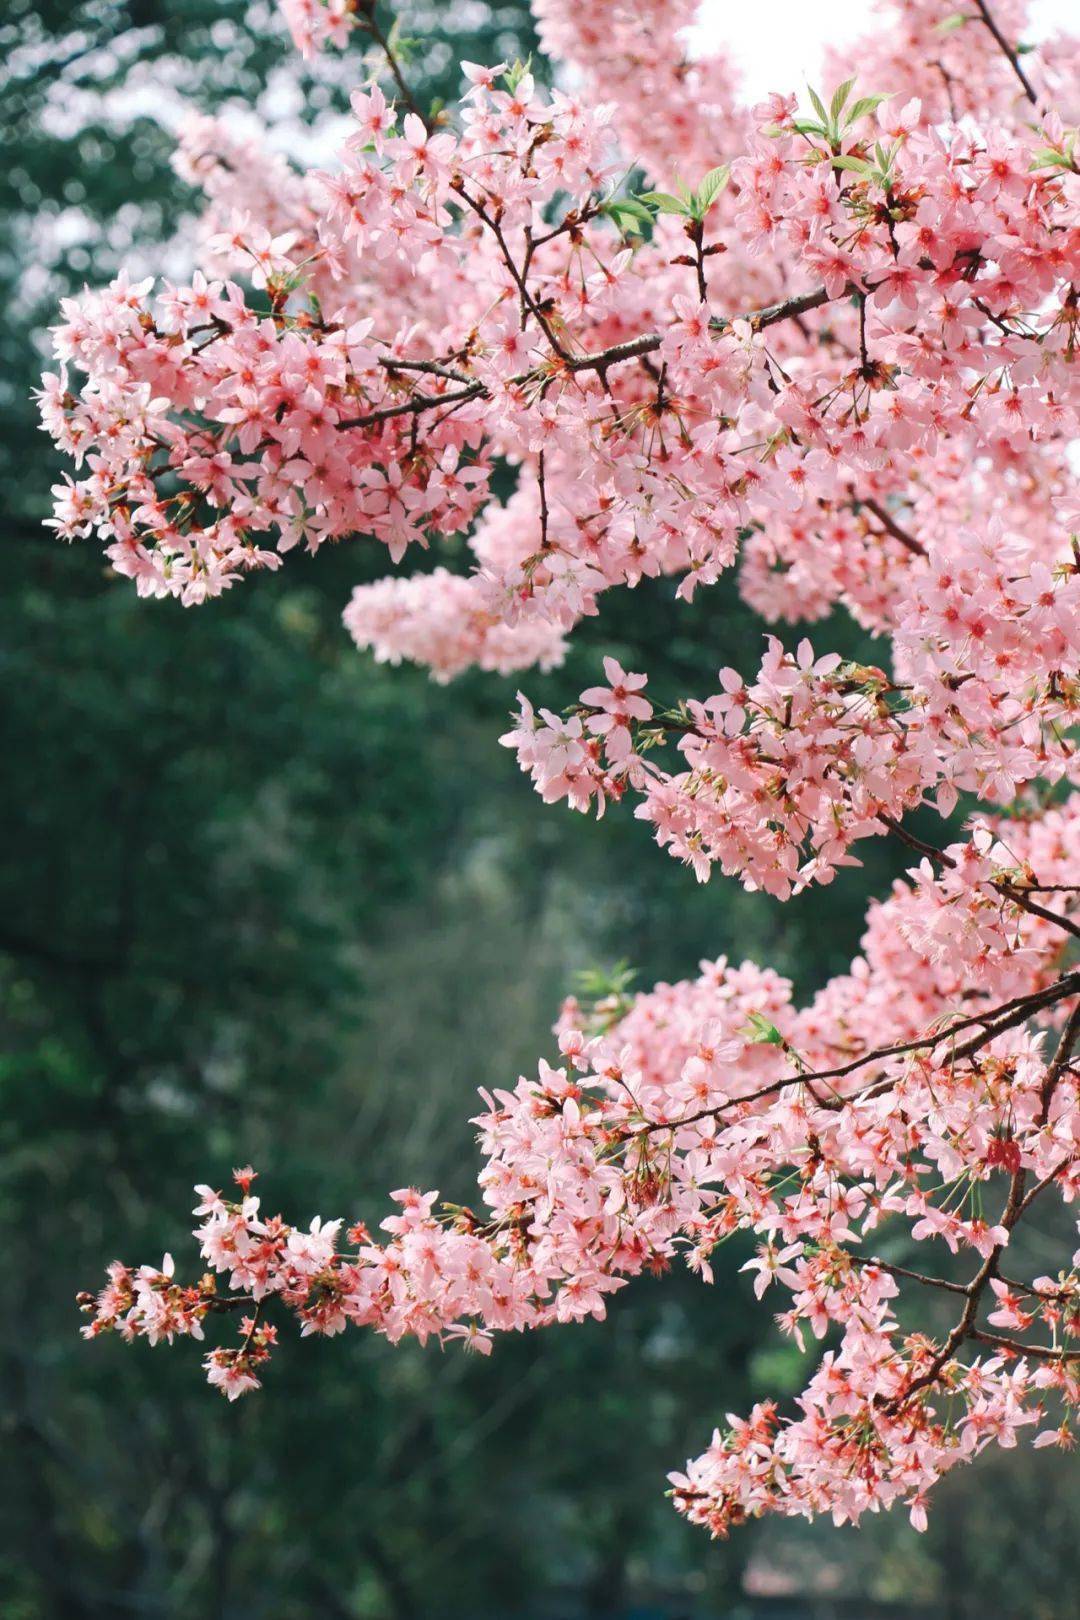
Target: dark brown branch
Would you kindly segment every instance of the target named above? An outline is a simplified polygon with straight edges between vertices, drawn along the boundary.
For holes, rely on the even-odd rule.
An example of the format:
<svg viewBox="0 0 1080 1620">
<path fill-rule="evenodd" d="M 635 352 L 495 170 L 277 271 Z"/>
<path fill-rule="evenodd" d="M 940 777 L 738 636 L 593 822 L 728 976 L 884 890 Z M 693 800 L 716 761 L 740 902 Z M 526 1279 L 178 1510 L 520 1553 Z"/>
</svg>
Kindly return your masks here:
<svg viewBox="0 0 1080 1620">
<path fill-rule="evenodd" d="M 389 40 L 377 21 L 375 0 L 359 0 L 358 8 L 360 24 L 372 37 L 385 55 L 388 66 L 403 102 L 421 121 L 426 129 L 430 130 L 430 121 L 421 110 L 405 78 L 396 54 Z"/>
<path fill-rule="evenodd" d="M 851 1255 L 852 1261 L 861 1266 L 875 1268 L 895 1277 L 908 1279 L 928 1287 L 933 1287 L 955 1293 L 966 1294 L 966 1285 L 946 1279 L 932 1277 L 895 1264 L 888 1263 L 876 1257 L 867 1258 Z"/>
<path fill-rule="evenodd" d="M 1042 1359 L 1068 1362 L 1080 1360 L 1080 1350 L 1069 1350 L 1047 1346 L 1029 1345 L 1005 1336 L 993 1334 L 974 1327 L 968 1336 L 972 1339 L 1011 1351 L 1017 1354 Z"/>
<path fill-rule="evenodd" d="M 390 356 L 379 356 L 378 364 L 389 373 L 414 372 L 433 375 L 448 380 L 467 385 L 471 380 L 465 373 L 448 367 L 434 361 L 408 359 Z"/>
<path fill-rule="evenodd" d="M 1056 986 L 1047 991 L 1033 995 L 1026 1006 L 1021 1005 L 1012 1013 L 987 1027 L 984 1035 L 973 1038 L 952 1053 L 952 1061 L 965 1060 L 998 1035 L 1025 1022 L 1034 1013 L 1053 1005 L 1065 997 L 1056 993 Z"/>
<path fill-rule="evenodd" d="M 826 288 L 822 286 L 810 292 L 787 299 L 737 317 L 715 317 L 711 323 L 713 330 L 724 331 L 738 320 L 747 321 L 755 331 L 760 331 L 789 318 L 795 318 L 836 300 L 829 295 Z M 847 296 L 857 290 L 848 284 L 839 296 Z"/>
<path fill-rule="evenodd" d="M 699 299 L 703 305 L 708 301 L 708 289 L 705 270 L 705 260 L 703 252 L 704 220 L 695 220 L 688 223 L 687 233 L 694 247 L 694 265 Z"/>
<path fill-rule="evenodd" d="M 1018 889 L 1003 879 L 994 883 L 994 887 L 1026 912 L 1058 926 L 1075 937 L 1080 939 L 1080 925 L 1067 918 L 1044 907 L 1031 899 L 1024 890 Z"/>
<path fill-rule="evenodd" d="M 548 546 L 549 514 L 546 485 L 546 472 L 545 453 L 542 449 L 538 454 L 537 474 L 539 495 L 541 526 L 541 549 L 546 550 Z"/>
<path fill-rule="evenodd" d="M 1020 888 L 1004 879 L 992 880 L 992 887 L 1023 910 L 1059 927 L 1076 938 L 1080 938 L 1080 926 L 1071 919 L 1044 907 L 1030 898 L 1031 892 L 1041 892 L 1038 885 Z M 947 869 L 955 869 L 957 863 L 949 855 L 919 838 L 903 827 L 900 821 L 881 811 L 877 818 L 909 847 Z"/>
<path fill-rule="evenodd" d="M 965 1339 L 985 1336 L 975 1327 L 981 1296 L 996 1272 L 1005 1244 L 995 1244 L 977 1272 L 966 1287 L 966 1301 L 961 1315 L 928 1368 L 889 1404 L 889 1410 L 895 1412 L 907 1404 L 914 1395 L 936 1383 L 955 1351 Z M 1040 1127 L 1045 1124 L 1054 1090 L 1068 1063 L 1073 1047 L 1080 1032 L 1080 1002 L 1076 1002 L 1070 1014 L 1040 1089 L 1040 1106 L 1036 1121 Z M 1025 1197 L 1026 1171 L 1021 1167 L 1011 1176 L 1006 1203 L 998 1223 L 1010 1234 L 1031 1200 Z M 1040 1185 L 1048 1184 L 1051 1176 Z"/>
<path fill-rule="evenodd" d="M 487 390 L 482 383 L 477 382 L 456 392 L 439 395 L 417 395 L 396 405 L 380 407 L 364 415 L 339 421 L 336 426 L 339 431 L 366 428 L 387 420 L 407 415 L 415 415 L 450 404 L 460 403 L 487 395 Z"/>
<path fill-rule="evenodd" d="M 566 363 L 572 371 L 594 371 L 603 374 L 612 366 L 627 360 L 649 355 L 660 348 L 662 339 L 656 334 L 648 333 L 595 354 L 569 357 Z"/>
<path fill-rule="evenodd" d="M 928 1036 L 872 1051 L 835 1068 L 811 1073 L 804 1070 L 795 1070 L 753 1093 L 728 1099 L 725 1103 L 676 1120 L 650 1122 L 632 1135 L 644 1135 L 658 1131 L 675 1130 L 687 1125 L 716 1117 L 728 1109 L 757 1101 L 791 1085 L 844 1078 L 871 1063 L 939 1046 L 963 1029 L 983 1025 L 980 1034 L 951 1054 L 952 1061 L 966 1059 L 1000 1034 L 1025 1022 L 1035 1013 L 1055 1004 L 1073 994 L 1080 994 L 1080 975 L 1079 971 L 1065 976 L 1046 989 L 1016 998 L 984 1013 L 969 1015 Z M 855 1100 L 856 1095 L 820 1104 L 829 1109 Z"/>
<path fill-rule="evenodd" d="M 662 346 L 660 334 L 649 333 L 594 353 L 575 356 L 568 353 L 553 334 L 546 317 L 533 300 L 511 259 L 500 229 L 493 225 L 489 215 L 462 191 L 461 195 L 494 230 L 521 291 L 528 310 L 535 315 L 558 359 L 571 373 L 594 371 L 603 377 L 610 367 L 655 352 Z M 387 372 L 412 370 L 442 377 L 467 384 L 458 394 L 420 395 L 396 405 L 379 407 L 361 416 L 340 421 L 336 426 L 341 430 L 369 427 L 398 416 L 415 415 L 450 404 L 491 397 L 487 386 L 479 381 L 468 383 L 464 375 L 439 366 L 436 362 L 380 357 L 380 363 Z M 711 323 L 715 330 L 725 330 L 737 320 L 746 320 L 758 330 L 830 301 L 823 287 L 813 292 L 731 318 L 719 317 Z M 513 378 L 514 383 L 527 383 L 542 375 L 542 367 Z"/>
<path fill-rule="evenodd" d="M 1032 85 L 1021 66 L 1017 52 L 1004 37 L 988 5 L 985 0 L 974 0 L 982 21 L 1009 62 L 1029 101 L 1034 106 L 1038 107 L 1038 98 Z"/>
<path fill-rule="evenodd" d="M 710 322 L 711 330 L 720 333 L 730 330 L 736 323 L 746 322 L 757 332 L 788 319 L 797 319 L 807 312 L 819 308 L 833 300 L 823 286 L 779 302 L 732 316 L 715 316 Z M 597 354 L 574 357 L 568 362 L 573 370 L 605 370 L 611 365 L 654 352 L 661 347 L 662 337 L 658 334 L 644 334 L 638 338 L 614 346 Z M 852 290 L 846 287 L 843 296 Z"/>
<path fill-rule="evenodd" d="M 860 504 L 873 514 L 889 534 L 914 555 L 925 558 L 927 554 L 926 548 L 898 524 L 887 509 L 872 499 L 866 498 L 861 500 Z"/>
</svg>

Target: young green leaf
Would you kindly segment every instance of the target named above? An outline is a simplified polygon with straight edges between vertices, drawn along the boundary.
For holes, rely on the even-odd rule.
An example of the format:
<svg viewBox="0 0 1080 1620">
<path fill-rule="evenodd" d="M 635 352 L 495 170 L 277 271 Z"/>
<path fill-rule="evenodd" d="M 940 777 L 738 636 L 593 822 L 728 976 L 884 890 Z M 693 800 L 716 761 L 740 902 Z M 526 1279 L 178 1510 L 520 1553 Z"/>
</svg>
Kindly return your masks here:
<svg viewBox="0 0 1080 1620">
<path fill-rule="evenodd" d="M 699 217 L 703 216 L 717 196 L 724 190 L 730 180 L 730 165 L 723 165 L 714 168 L 706 175 L 696 194 L 696 210 Z"/>
<path fill-rule="evenodd" d="M 875 111 L 887 97 L 882 94 L 875 94 L 858 99 L 847 112 L 845 116 L 846 125 L 850 127 L 862 118 Z"/>
<path fill-rule="evenodd" d="M 615 197 L 601 207 L 600 212 L 609 217 L 624 234 L 642 234 L 642 226 L 651 223 L 653 217 L 650 211 L 639 199 L 631 197 Z"/>
<path fill-rule="evenodd" d="M 1060 168 L 1068 171 L 1072 167 L 1071 160 L 1063 153 L 1052 148 L 1044 148 L 1036 151 L 1033 155 L 1030 167 L 1031 172 L 1049 168 Z"/>
<path fill-rule="evenodd" d="M 639 200 L 661 213 L 681 215 L 690 218 L 692 210 L 688 203 L 684 202 L 668 193 L 654 191 L 642 193 Z"/>
<path fill-rule="evenodd" d="M 512 96 L 515 93 L 522 79 L 531 71 L 531 55 L 523 62 L 518 58 L 511 64 L 503 75 L 503 80 Z"/>
<path fill-rule="evenodd" d="M 829 120 L 829 116 L 822 101 L 814 90 L 808 87 L 808 94 L 813 107 L 820 119 L 823 126 L 828 124 Z"/>
<path fill-rule="evenodd" d="M 746 1031 L 752 1044 L 784 1045 L 784 1038 L 775 1025 L 761 1014 L 752 1010 L 748 1015 L 748 1019 Z"/>
</svg>

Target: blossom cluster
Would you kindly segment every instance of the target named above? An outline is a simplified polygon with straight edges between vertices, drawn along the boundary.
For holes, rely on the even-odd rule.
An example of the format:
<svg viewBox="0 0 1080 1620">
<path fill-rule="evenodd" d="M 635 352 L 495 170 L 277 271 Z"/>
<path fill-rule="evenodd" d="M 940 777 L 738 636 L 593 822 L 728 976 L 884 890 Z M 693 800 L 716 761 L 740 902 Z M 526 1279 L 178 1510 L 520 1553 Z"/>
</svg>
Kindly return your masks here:
<svg viewBox="0 0 1080 1620">
<path fill-rule="evenodd" d="M 604 1315 L 608 1296 L 645 1270 L 663 1272 L 679 1259 L 710 1281 L 717 1248 L 738 1229 L 757 1233 L 760 1248 L 749 1266 L 758 1298 L 775 1284 L 788 1296 L 777 1323 L 802 1346 L 810 1338 L 833 1340 L 792 1418 L 765 1407 L 731 1426 L 673 1483 L 676 1505 L 717 1533 L 755 1512 L 830 1512 L 840 1522 L 903 1499 L 920 1524 L 928 1491 L 947 1469 L 1031 1425 L 1040 1444 L 1067 1443 L 1077 1395 L 1080 1279 L 1074 1266 L 1026 1281 L 1001 1276 L 999 1266 L 1026 1199 L 1040 1192 L 1069 1202 L 1080 1190 L 1080 1073 L 1068 1061 L 1079 1018 L 1058 1038 L 1043 1016 L 1079 988 L 1076 973 L 1062 975 L 1053 923 L 1028 917 L 992 885 L 1006 852 L 983 827 L 972 841 L 944 852 L 956 872 L 975 864 L 955 902 L 954 937 L 982 947 L 999 966 L 977 989 L 954 952 L 951 967 L 970 995 L 961 1018 L 947 980 L 939 985 L 933 930 L 917 928 L 926 874 L 918 870 L 871 916 L 862 958 L 804 1009 L 793 1006 L 790 983 L 751 964 L 703 963 L 699 978 L 594 1008 L 567 1002 L 558 1027 L 561 1063 L 485 1098 L 479 1126 L 483 1213 L 404 1188 L 375 1242 L 363 1224 L 315 1219 L 305 1231 L 264 1213 L 245 1170 L 234 1200 L 202 1186 L 196 1233 L 207 1272 L 197 1285 L 178 1284 L 170 1257 L 159 1267 L 113 1266 L 86 1333 L 202 1340 L 207 1318 L 240 1310 L 239 1343 L 210 1349 L 206 1373 L 231 1399 L 256 1386 L 275 1339 L 274 1311 L 291 1313 L 304 1336 L 369 1325 L 390 1338 L 457 1340 L 486 1354 L 496 1333 Z M 906 1280 L 963 1298 L 962 1328 L 941 1338 L 899 1321 Z M 968 1283 L 889 1262 L 901 1228 L 936 1268 L 943 1249 L 975 1265 Z M 1058 815 L 1060 861 L 1076 848 L 1080 815 Z M 990 1221 L 981 1209 L 1000 1186 L 1003 1209 Z M 1040 836 L 1047 880 L 1061 870 Z M 969 917 L 978 886 L 984 915 Z"/>
<path fill-rule="evenodd" d="M 645 676 L 627 677 L 613 660 L 606 660 L 610 686 L 582 692 L 579 713 L 564 721 L 545 710 L 538 718 L 524 699 L 517 728 L 505 737 L 548 801 L 565 796 L 578 809 L 622 795 L 628 783 L 642 792 L 638 815 L 655 825 L 658 843 L 670 846 L 705 879 L 714 861 L 746 883 L 784 899 L 813 879 L 828 881 L 838 866 L 852 861 L 846 850 L 856 838 L 886 831 L 885 815 L 898 816 L 919 800 L 922 782 L 903 727 L 879 724 L 890 712 L 885 697 L 891 685 L 881 671 L 845 667 L 837 653 L 815 660 L 809 641 L 802 642 L 794 658 L 772 637 L 757 679 L 748 686 L 732 668 L 720 672 L 722 692 L 702 703 L 689 699 L 675 715 L 654 718 L 651 704 L 641 694 Z M 656 765 L 646 751 L 672 733 L 689 769 L 673 775 Z"/>
<path fill-rule="evenodd" d="M 431 588 L 361 587 L 348 612 L 354 635 L 386 656 L 425 656 L 442 678 L 473 661 L 503 670 L 551 660 L 562 636 L 613 586 L 673 573 L 686 597 L 740 559 L 746 597 L 770 617 L 822 614 L 840 602 L 895 643 L 897 668 L 915 674 L 903 750 L 947 813 L 960 789 L 1002 799 L 1007 785 L 1065 769 L 1056 737 L 1073 721 L 1074 687 L 1057 678 L 1049 703 L 1036 677 L 1061 673 L 1075 649 L 1068 446 L 1076 395 L 1077 179 L 1069 134 L 1053 112 L 1036 132 L 1003 120 L 983 130 L 928 124 L 916 100 L 901 106 L 842 87 L 821 123 L 779 97 L 743 117 L 745 152 L 683 199 L 657 192 L 649 238 L 627 235 L 629 201 L 614 194 L 613 107 L 538 91 L 529 75 L 473 68 L 459 135 L 396 113 L 376 84 L 354 95 L 357 126 L 336 172 L 283 181 L 280 160 L 229 147 L 205 122 L 188 131 L 180 167 L 209 191 L 211 275 L 161 292 L 125 280 L 68 304 L 55 344 L 62 363 L 86 374 L 74 393 L 65 370 L 47 380 L 42 408 L 49 431 L 89 474 L 58 489 L 56 529 L 67 538 L 99 533 L 112 563 L 144 591 L 199 602 L 292 549 L 363 534 L 383 542 L 396 563 L 409 548 L 468 531 L 484 507 L 494 460 L 520 465 L 519 495 L 472 536 L 469 585 L 447 586 L 432 630 Z M 615 8 L 633 39 L 654 26 L 638 7 Z M 697 835 L 689 792 L 676 793 L 675 820 Z M 517 520 L 501 544 L 484 545 L 504 510 Z M 1014 565 L 994 583 L 984 572 L 990 552 Z M 549 6 L 547 28 L 585 28 Z"/>
<path fill-rule="evenodd" d="M 309 57 L 317 54 L 328 46 L 343 47 L 356 24 L 357 14 L 360 8 L 356 0 L 279 0 L 280 9 L 296 48 Z"/>
<path fill-rule="evenodd" d="M 658 716 L 640 694 L 624 702 L 622 671 L 609 660 L 613 689 L 589 688 L 569 717 L 535 713 L 523 698 L 517 727 L 505 737 L 547 802 L 564 797 L 579 811 L 623 795 L 628 785 L 642 792 L 637 814 L 655 825 L 657 838 L 705 879 L 713 865 L 783 899 L 812 881 L 830 881 L 857 839 L 886 832 L 897 817 L 932 796 L 941 815 L 951 814 L 962 791 L 999 804 L 1011 803 L 1033 781 L 1076 780 L 1075 749 L 1069 734 L 1077 719 L 1080 690 L 1074 676 L 1080 654 L 1080 565 L 1070 556 L 1053 568 L 992 522 L 983 536 L 961 529 L 947 551 L 935 546 L 907 581 L 893 639 L 897 682 L 877 668 L 845 664 L 836 653 L 818 659 L 804 639 L 793 656 L 773 637 L 753 683 L 731 668 L 720 671 L 721 692 Z M 672 773 L 659 765 L 650 750 L 672 737 L 689 770 Z"/>
</svg>

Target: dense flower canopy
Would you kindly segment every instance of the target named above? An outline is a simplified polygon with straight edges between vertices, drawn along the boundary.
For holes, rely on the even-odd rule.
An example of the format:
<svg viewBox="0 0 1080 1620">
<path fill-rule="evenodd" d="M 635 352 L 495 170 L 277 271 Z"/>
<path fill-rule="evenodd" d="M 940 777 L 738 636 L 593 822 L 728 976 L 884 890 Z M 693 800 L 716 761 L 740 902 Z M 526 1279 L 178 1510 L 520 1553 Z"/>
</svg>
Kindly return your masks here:
<svg viewBox="0 0 1080 1620">
<path fill-rule="evenodd" d="M 554 664 L 604 592 L 665 575 L 684 599 L 736 568 L 744 599 L 779 630 L 843 608 L 882 639 L 887 669 L 770 636 L 757 671 L 721 668 L 715 694 L 659 694 L 613 659 L 567 714 L 537 711 L 525 696 L 506 738 L 544 799 L 586 810 L 630 797 L 659 842 L 705 880 L 713 867 L 779 899 L 832 878 L 868 836 L 900 838 L 911 848 L 911 873 L 869 911 L 861 955 L 805 1008 L 769 969 L 712 961 L 691 981 L 561 1011 L 558 1063 L 483 1101 L 483 1212 L 403 1189 L 380 1231 L 316 1219 L 307 1230 L 265 1215 L 246 1169 L 233 1196 L 200 1187 L 198 1236 L 209 1272 L 189 1287 L 163 1267 L 113 1265 L 87 1331 L 172 1340 L 239 1312 L 240 1339 L 208 1350 L 207 1376 L 231 1398 L 257 1386 L 284 1308 L 309 1335 L 369 1324 L 390 1338 L 457 1339 L 486 1354 L 496 1333 L 597 1316 L 633 1275 L 684 1261 L 708 1281 L 724 1237 L 745 1228 L 759 1235 L 755 1289 L 782 1291 L 781 1331 L 827 1348 L 792 1411 L 766 1403 L 727 1423 L 671 1486 L 678 1509 L 716 1533 L 765 1510 L 851 1520 L 902 1500 L 920 1526 L 934 1481 L 990 1444 L 1070 1445 L 1078 1381 L 1076 1255 L 1048 1275 L 1008 1275 L 1009 1243 L 1033 1204 L 1066 1206 L 1080 1189 L 1079 969 L 1080 502 L 1075 479 L 1080 311 L 1080 43 L 1062 38 L 1025 50 L 1022 0 L 884 4 L 879 33 L 833 64 L 828 93 L 743 106 L 727 60 L 687 56 L 688 0 L 534 0 L 544 46 L 568 71 L 550 94 L 520 64 L 466 65 L 461 108 L 431 121 L 411 101 L 403 67 L 365 0 L 281 0 L 297 46 L 308 53 L 374 36 L 388 68 L 353 93 L 354 129 L 333 169 L 301 175 L 214 120 L 191 123 L 176 163 L 207 195 L 201 271 L 182 287 L 121 279 L 64 307 L 42 413 L 78 473 L 57 490 L 55 529 L 65 539 L 96 537 L 140 593 L 201 603 L 302 546 L 381 542 L 394 565 L 444 536 L 465 535 L 471 571 L 393 575 L 356 589 L 343 617 L 357 644 L 450 679 L 470 665 L 506 672 Z M 952 1295 L 954 1326 L 940 1337 L 919 1326 L 919 1300 Z M 922 805 L 949 823 L 930 845 L 904 823 Z M 510 466 L 519 480 L 505 503 L 490 496 L 492 471 Z"/>
</svg>

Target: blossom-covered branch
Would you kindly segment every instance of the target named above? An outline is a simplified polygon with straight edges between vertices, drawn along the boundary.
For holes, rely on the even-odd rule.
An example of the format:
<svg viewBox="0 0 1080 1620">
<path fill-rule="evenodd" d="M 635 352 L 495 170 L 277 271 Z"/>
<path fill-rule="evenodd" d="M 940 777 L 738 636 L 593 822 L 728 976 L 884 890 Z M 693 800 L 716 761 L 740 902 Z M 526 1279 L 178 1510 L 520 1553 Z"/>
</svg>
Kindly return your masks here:
<svg viewBox="0 0 1080 1620">
<path fill-rule="evenodd" d="M 1080 1023 L 1080 978 L 1056 973 L 1058 943 L 1040 920 L 980 916 L 982 939 L 996 925 L 1006 939 L 983 981 L 957 953 L 934 961 L 916 873 L 870 915 L 863 959 L 799 1011 L 784 980 L 750 965 L 704 964 L 701 978 L 614 1004 L 566 1005 L 558 1028 L 562 1063 L 485 1100 L 480 1126 L 484 1212 L 403 1189 L 377 1243 L 362 1224 L 314 1221 L 307 1232 L 264 1214 L 245 1171 L 239 1197 L 200 1189 L 198 1237 L 209 1272 L 191 1287 L 177 1282 L 172 1267 L 111 1268 L 109 1286 L 93 1301 L 90 1336 L 115 1328 L 127 1337 L 200 1339 L 217 1314 L 243 1312 L 239 1343 L 209 1349 L 207 1373 L 232 1399 L 258 1384 L 284 1310 L 307 1335 L 369 1325 L 390 1337 L 457 1339 L 487 1354 L 496 1333 L 605 1314 L 607 1296 L 643 1270 L 664 1271 L 680 1259 L 709 1280 L 716 1252 L 735 1230 L 754 1230 L 762 1243 L 751 1267 L 759 1297 L 775 1282 L 790 1295 L 778 1323 L 791 1336 L 834 1339 L 796 1417 L 760 1407 L 673 1481 L 676 1504 L 717 1533 L 750 1513 L 830 1510 L 840 1521 L 903 1498 L 921 1524 L 926 1494 L 942 1472 L 1041 1420 L 1038 1443 L 1065 1442 L 1077 1388 L 1080 1281 L 1074 1268 L 1021 1283 L 999 1277 L 1000 1259 L 1037 1191 L 1071 1199 L 1080 1179 L 1080 1077 L 1072 1058 Z M 963 1312 L 943 1338 L 901 1318 L 902 1282 L 962 1296 Z M 932 1254 L 924 1271 L 878 1258 L 874 1244 L 896 1249 L 899 1230 Z M 967 1283 L 937 1274 L 941 1247 L 979 1262 Z M 1053 833 L 1075 852 L 1080 818 L 1060 814 Z M 1049 1048 L 1046 1025 L 1069 1013 Z M 954 916 L 961 939 L 968 922 L 958 899 Z M 956 1015 L 960 984 L 974 1010 Z"/>
<path fill-rule="evenodd" d="M 697 979 L 562 1012 L 559 1063 L 484 1101 L 482 1212 L 403 1189 L 382 1228 L 267 1218 L 244 1170 L 235 1196 L 200 1188 L 201 1281 L 179 1283 L 172 1267 L 113 1267 L 88 1329 L 159 1342 L 239 1318 L 239 1338 L 211 1344 L 207 1375 L 232 1398 L 258 1384 L 283 1320 L 324 1335 L 355 1326 L 490 1349 L 495 1334 L 597 1315 L 632 1276 L 683 1260 L 706 1279 L 727 1236 L 756 1233 L 755 1291 L 783 1290 L 782 1332 L 825 1341 L 820 1363 L 791 1411 L 766 1403 L 726 1427 L 672 1485 L 677 1507 L 716 1534 L 759 1512 L 859 1516 L 902 1500 L 919 1526 L 936 1479 L 992 1442 L 1070 1445 L 1078 1385 L 1076 1256 L 1031 1277 L 1017 1235 L 1030 1214 L 1073 1202 L 1079 1185 L 1080 857 L 1076 732 L 1080 714 L 1080 508 L 1073 463 L 1080 416 L 1080 183 L 1076 41 L 1059 37 L 1027 51 L 1022 0 L 884 2 L 885 26 L 833 66 L 829 91 L 742 106 L 727 59 L 687 54 L 691 0 L 535 0 L 544 47 L 572 65 L 571 90 L 543 91 L 521 64 L 462 65 L 467 87 L 457 114 L 426 118 L 372 6 L 355 0 L 281 0 L 304 51 L 375 39 L 378 62 L 353 97 L 354 129 L 333 168 L 304 175 L 213 121 L 192 123 L 177 166 L 206 192 L 202 270 L 181 286 L 117 281 L 65 305 L 42 415 L 77 473 L 58 489 L 54 527 L 66 540 L 97 540 L 141 593 L 201 603 L 302 545 L 381 544 L 394 565 L 431 546 L 438 566 L 357 587 L 343 617 L 358 645 L 450 680 L 470 666 L 504 672 L 552 666 L 605 593 L 663 576 L 685 600 L 736 568 L 741 596 L 774 627 L 756 672 L 721 666 L 716 693 L 658 695 L 616 661 L 561 715 L 522 700 L 507 738 L 543 798 L 601 812 L 628 796 L 659 842 L 705 879 L 715 868 L 781 900 L 855 862 L 864 838 L 898 838 L 918 863 L 869 914 L 860 957 L 801 1009 L 780 977 L 753 964 L 705 963 Z M 842 608 L 880 640 L 880 664 L 854 664 L 782 631 Z M 489 493 L 496 466 L 519 475 L 504 503 Z M 944 823 L 938 839 L 911 825 L 920 808 Z"/>
</svg>

